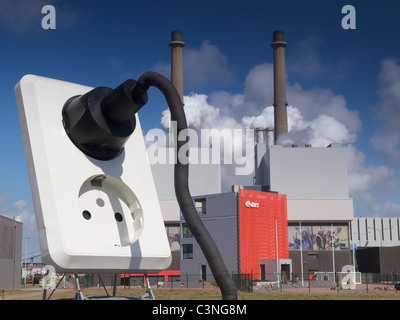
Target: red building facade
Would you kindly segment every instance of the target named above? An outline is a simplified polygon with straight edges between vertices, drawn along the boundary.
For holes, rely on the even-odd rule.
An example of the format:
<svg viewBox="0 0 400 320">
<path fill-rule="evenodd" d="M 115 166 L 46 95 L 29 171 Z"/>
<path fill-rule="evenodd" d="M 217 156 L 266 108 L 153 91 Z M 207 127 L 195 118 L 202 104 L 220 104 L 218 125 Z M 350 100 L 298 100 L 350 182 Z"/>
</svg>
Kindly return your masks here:
<svg viewBox="0 0 400 320">
<path fill-rule="evenodd" d="M 288 240 L 287 205 L 286 195 L 274 193 L 240 189 L 239 192 L 239 225 L 240 247 L 240 268 L 242 272 L 252 272 L 255 278 L 263 278 L 260 274 L 265 267 L 263 267 L 263 260 L 289 259 Z"/>
</svg>

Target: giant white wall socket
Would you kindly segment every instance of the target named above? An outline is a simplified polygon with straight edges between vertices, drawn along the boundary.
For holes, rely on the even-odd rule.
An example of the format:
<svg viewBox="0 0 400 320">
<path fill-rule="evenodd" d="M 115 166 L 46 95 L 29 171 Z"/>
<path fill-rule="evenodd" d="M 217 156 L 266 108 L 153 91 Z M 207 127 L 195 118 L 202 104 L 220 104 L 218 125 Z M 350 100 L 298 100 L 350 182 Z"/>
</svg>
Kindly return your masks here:
<svg viewBox="0 0 400 320">
<path fill-rule="evenodd" d="M 26 75 L 16 85 L 15 92 L 30 180 L 42 256 L 44 262 L 55 267 L 58 272 L 106 272 L 111 273 L 134 272 L 151 273 L 166 269 L 171 264 L 171 253 L 148 159 L 139 120 L 136 114 L 136 129 L 128 140 L 122 153 L 114 159 L 107 161 L 102 161 L 91 158 L 83 153 L 71 142 L 64 129 L 62 119 L 62 109 L 66 101 L 73 96 L 85 94 L 93 88 L 62 81 L 31 75 Z"/>
</svg>

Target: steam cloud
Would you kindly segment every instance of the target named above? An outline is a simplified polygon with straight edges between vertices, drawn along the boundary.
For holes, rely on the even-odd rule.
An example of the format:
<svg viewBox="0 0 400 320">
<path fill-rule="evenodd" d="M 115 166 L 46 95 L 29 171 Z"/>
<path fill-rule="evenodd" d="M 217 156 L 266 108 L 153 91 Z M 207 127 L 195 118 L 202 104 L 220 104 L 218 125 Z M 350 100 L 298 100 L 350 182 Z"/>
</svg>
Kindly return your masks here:
<svg viewBox="0 0 400 320">
<path fill-rule="evenodd" d="M 332 143 L 340 144 L 348 149 L 349 192 L 355 203 L 356 215 L 357 208 L 363 216 L 367 215 L 390 216 L 397 215 L 400 210 L 400 204 L 383 197 L 382 189 L 387 191 L 387 196 L 393 195 L 393 189 L 400 187 L 400 181 L 393 170 L 386 165 L 366 165 L 365 154 L 354 146 L 358 135 L 362 128 L 362 124 L 357 111 L 348 108 L 346 100 L 343 96 L 336 94 L 329 89 L 317 88 L 310 90 L 305 90 L 299 84 L 287 82 L 287 100 L 293 104 L 288 106 L 288 122 L 289 132 L 281 137 L 278 143 L 282 145 L 296 144 L 300 146 L 310 144 L 314 147 L 325 147 Z M 243 94 L 234 94 L 224 91 L 217 91 L 208 95 L 193 93 L 184 97 L 185 109 L 189 126 L 196 129 L 209 128 L 231 129 L 242 128 L 273 127 L 274 111 L 272 106 L 273 96 L 273 64 L 265 63 L 252 68 L 246 78 Z M 381 93 L 380 116 L 384 125 L 370 138 L 377 151 L 385 139 L 394 142 L 395 148 L 384 148 L 388 159 L 399 159 L 400 140 L 397 125 L 393 123 L 393 108 L 398 113 L 400 102 L 400 66 L 396 60 L 386 58 L 382 63 L 382 71 L 379 77 L 382 84 Z M 231 166 L 222 166 L 222 179 L 223 189 L 228 190 L 232 184 L 252 184 L 253 174 L 246 176 L 233 176 Z M 164 110 L 161 121 L 164 128 L 169 128 L 169 110 Z"/>
<path fill-rule="evenodd" d="M 274 108 L 270 105 L 273 98 L 272 93 L 264 89 L 272 85 L 272 64 L 263 64 L 252 69 L 246 79 L 246 86 L 244 94 L 238 95 L 232 95 L 226 92 L 216 92 L 209 96 L 202 94 L 193 93 L 184 97 L 185 111 L 189 127 L 197 129 L 208 128 L 241 128 L 274 127 Z M 289 133 L 283 136 L 278 143 L 284 145 L 296 144 L 300 145 L 311 144 L 316 147 L 325 147 L 331 143 L 347 144 L 355 142 L 357 134 L 361 127 L 361 122 L 356 111 L 347 110 L 346 103 L 343 97 L 334 95 L 331 91 L 318 89 L 309 91 L 302 90 L 300 86 L 296 84 L 292 86 L 288 84 L 288 96 L 293 96 L 299 102 L 299 106 L 288 106 L 288 121 Z M 161 124 L 165 128 L 169 128 L 170 114 L 168 109 L 162 112 Z"/>
</svg>

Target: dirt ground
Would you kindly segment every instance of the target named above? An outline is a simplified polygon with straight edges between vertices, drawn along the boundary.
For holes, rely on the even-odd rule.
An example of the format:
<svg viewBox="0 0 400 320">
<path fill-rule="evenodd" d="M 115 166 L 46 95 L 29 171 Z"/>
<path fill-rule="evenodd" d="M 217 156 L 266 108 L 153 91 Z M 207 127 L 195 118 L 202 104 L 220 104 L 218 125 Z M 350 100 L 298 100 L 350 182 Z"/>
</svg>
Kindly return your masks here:
<svg viewBox="0 0 400 320">
<path fill-rule="evenodd" d="M 395 291 L 387 292 L 371 292 L 367 293 L 353 292 L 314 292 L 310 293 L 306 292 L 281 292 L 277 291 L 273 292 L 258 292 L 256 291 L 252 293 L 239 291 L 238 296 L 239 300 L 400 300 L 400 294 Z M 219 289 L 179 289 L 153 288 L 153 292 L 156 300 L 221 300 L 221 293 Z M 5 293 L 5 300 L 43 300 L 43 290 L 39 287 L 27 287 L 17 291 Z M 139 287 L 131 288 L 117 287 L 115 297 L 123 297 L 132 299 L 141 297 L 146 293 L 146 289 Z M 73 300 L 75 296 L 75 289 L 56 289 L 52 295 L 52 289 L 48 289 L 45 299 L 56 300 L 68 299 Z M 84 288 L 82 292 L 85 298 L 111 297 L 113 294 L 113 288 L 106 288 L 107 292 L 102 288 L 92 288 L 88 289 Z"/>
</svg>

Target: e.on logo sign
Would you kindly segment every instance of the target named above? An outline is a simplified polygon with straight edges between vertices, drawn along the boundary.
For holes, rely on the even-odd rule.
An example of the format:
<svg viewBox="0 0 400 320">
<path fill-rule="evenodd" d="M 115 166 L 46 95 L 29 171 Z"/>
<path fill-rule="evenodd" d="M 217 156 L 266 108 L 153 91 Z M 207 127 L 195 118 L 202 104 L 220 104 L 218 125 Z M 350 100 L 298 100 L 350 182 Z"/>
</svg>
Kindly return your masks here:
<svg viewBox="0 0 400 320">
<path fill-rule="evenodd" d="M 259 208 L 259 203 L 253 202 L 252 202 L 248 200 L 248 201 L 245 202 L 245 206 L 248 208 Z"/>
</svg>

